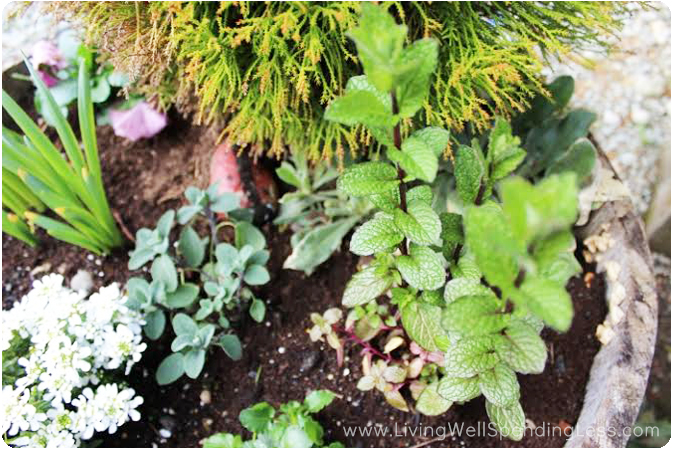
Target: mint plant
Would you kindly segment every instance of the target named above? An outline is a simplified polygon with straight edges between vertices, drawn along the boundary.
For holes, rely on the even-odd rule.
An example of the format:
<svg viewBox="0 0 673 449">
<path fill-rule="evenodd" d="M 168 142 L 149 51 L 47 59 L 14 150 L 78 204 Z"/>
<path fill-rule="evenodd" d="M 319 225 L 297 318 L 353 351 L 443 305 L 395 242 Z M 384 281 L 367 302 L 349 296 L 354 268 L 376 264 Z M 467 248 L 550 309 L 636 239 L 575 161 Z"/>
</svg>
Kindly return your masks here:
<svg viewBox="0 0 673 449">
<path fill-rule="evenodd" d="M 321 425 L 311 415 L 319 412 L 333 401 L 335 394 L 328 390 L 316 390 L 308 394 L 303 402 L 293 401 L 281 405 L 278 411 L 266 402 L 261 402 L 241 411 L 239 418 L 241 423 L 253 436 L 252 440 L 244 441 L 241 436 L 227 433 L 218 433 L 207 438 L 202 445 L 206 448 L 224 448 L 261 447 L 272 448 L 295 447 L 299 448 L 322 447 L 344 447 L 337 441 L 326 446 L 323 440 L 324 432 Z"/>
<path fill-rule="evenodd" d="M 133 277 L 126 283 L 131 306 L 145 313 L 144 334 L 153 341 L 160 338 L 166 328 L 167 314 L 177 313 L 170 320 L 175 337 L 171 345 L 172 353 L 158 367 L 156 378 L 159 384 L 170 384 L 185 374 L 193 379 L 199 376 L 209 349 L 213 345 L 219 346 L 234 360 L 239 360 L 242 354 L 240 339 L 232 331 L 232 320 L 242 321 L 246 313 L 256 322 L 262 322 L 265 315 L 265 303 L 257 298 L 249 287 L 266 284 L 271 279 L 265 266 L 269 258 L 264 235 L 249 222 L 234 217 L 252 216 L 237 208 L 240 200 L 233 194 L 217 194 L 217 185 L 212 185 L 206 191 L 190 186 L 185 193 L 189 203 L 177 211 L 169 210 L 158 220 L 156 229 L 141 228 L 136 235 L 136 248 L 130 252 L 129 269 L 136 270 L 151 262 L 149 282 L 141 277 Z M 234 229 L 234 243 L 219 242 L 218 231 L 226 225 Z M 176 217 L 182 227 L 177 241 L 171 244 L 171 234 Z M 202 238 L 195 229 L 198 221 L 204 221 L 210 232 L 208 236 Z M 217 213 L 227 213 L 231 221 L 217 221 Z"/>
<path fill-rule="evenodd" d="M 316 267 L 324 262 L 339 248 L 344 237 L 355 225 L 369 215 L 372 209 L 371 203 L 363 198 L 349 198 L 334 188 L 327 188 L 338 176 L 337 170 L 324 163 L 318 163 L 311 167 L 303 153 L 294 153 L 290 161 L 284 161 L 276 171 L 280 179 L 296 188 L 296 190 L 286 194 L 280 199 L 281 211 L 273 223 L 283 226 L 289 226 L 293 231 L 291 242 L 293 250 L 284 263 L 284 268 L 304 271 L 309 276 Z"/>
<path fill-rule="evenodd" d="M 410 124 L 426 100 L 431 75 L 437 63 L 437 42 L 427 38 L 405 46 L 406 29 L 380 8 L 364 3 L 360 25 L 349 34 L 356 44 L 365 75 L 350 79 L 345 94 L 329 105 L 325 113 L 326 119 L 349 125 L 364 125 L 385 149 L 386 160 L 365 162 L 348 167 L 336 182 L 339 190 L 353 197 L 366 197 L 380 210 L 354 232 L 349 246 L 353 254 L 373 257 L 373 262 L 352 277 L 345 289 L 342 305 L 358 310 L 350 321 L 365 320 L 377 330 L 371 337 L 390 349 L 386 354 L 367 342 L 361 389 L 379 389 L 394 406 L 404 410 L 407 405 L 399 389 L 409 384 L 419 412 L 434 415 L 443 413 L 455 402 L 465 402 L 483 394 L 486 398 L 486 412 L 503 436 L 519 441 L 523 437 L 524 419 L 516 373 L 540 373 L 546 364 L 546 347 L 539 334 L 545 325 L 559 331 L 568 331 L 572 317 L 572 304 L 564 284 L 581 269 L 573 254 L 575 242 L 571 229 L 577 214 L 576 173 L 551 174 L 536 185 L 509 175 L 523 163 L 527 154 L 505 120 L 497 118 L 484 143 L 475 139 L 468 145 L 459 145 L 452 153 L 456 209 L 438 214 L 433 208 L 433 182 L 450 137 L 447 131 L 433 126 L 403 134 L 402 123 Z M 422 362 L 437 360 L 421 382 L 414 382 L 401 350 L 406 338 L 411 339 Z M 384 293 L 392 299 L 389 316 L 372 303 Z M 394 330 L 386 321 L 392 316 L 399 331 L 390 336 L 380 330 Z M 380 312 L 379 321 L 369 319 L 371 309 Z M 443 354 L 443 361 L 431 354 Z M 381 359 L 372 362 L 371 353 Z"/>
</svg>

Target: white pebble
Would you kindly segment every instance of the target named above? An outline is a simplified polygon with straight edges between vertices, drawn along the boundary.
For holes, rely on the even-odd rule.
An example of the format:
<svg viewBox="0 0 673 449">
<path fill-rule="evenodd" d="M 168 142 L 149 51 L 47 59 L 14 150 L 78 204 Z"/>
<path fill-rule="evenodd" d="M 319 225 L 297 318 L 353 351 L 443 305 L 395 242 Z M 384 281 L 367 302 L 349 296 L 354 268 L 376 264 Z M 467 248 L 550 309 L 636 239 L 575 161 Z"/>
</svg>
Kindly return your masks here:
<svg viewBox="0 0 673 449">
<path fill-rule="evenodd" d="M 172 436 L 172 432 L 170 430 L 162 428 L 162 429 L 159 430 L 159 433 L 161 437 L 167 439 L 171 437 Z"/>
<path fill-rule="evenodd" d="M 350 370 L 349 368 L 345 368 L 343 371 L 343 376 L 348 376 L 350 374 Z"/>
<path fill-rule="evenodd" d="M 329 380 L 333 380 L 334 379 L 334 375 L 330 373 L 330 374 L 327 375 L 327 379 Z"/>
<path fill-rule="evenodd" d="M 280 354 L 284 354 L 286 352 L 286 348 L 282 347 L 279 347 L 278 349 L 278 353 Z"/>
<path fill-rule="evenodd" d="M 87 260 L 92 261 L 94 260 L 94 256 L 92 254 L 88 254 L 87 256 Z"/>
</svg>

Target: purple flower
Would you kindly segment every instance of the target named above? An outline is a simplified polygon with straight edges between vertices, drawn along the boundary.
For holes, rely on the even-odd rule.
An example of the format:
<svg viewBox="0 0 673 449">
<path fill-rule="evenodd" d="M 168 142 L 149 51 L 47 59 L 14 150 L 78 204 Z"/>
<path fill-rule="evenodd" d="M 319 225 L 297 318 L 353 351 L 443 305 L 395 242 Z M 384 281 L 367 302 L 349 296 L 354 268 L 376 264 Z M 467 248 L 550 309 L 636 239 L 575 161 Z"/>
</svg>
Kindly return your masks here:
<svg viewBox="0 0 673 449">
<path fill-rule="evenodd" d="M 60 81 L 55 74 L 58 70 L 64 69 L 67 65 L 60 51 L 56 45 L 46 40 L 42 40 L 35 43 L 32 49 L 31 57 L 33 66 L 37 68 L 39 74 L 47 87 L 52 87 Z"/>
<path fill-rule="evenodd" d="M 133 141 L 154 136 L 158 133 L 166 126 L 167 122 L 166 114 L 155 111 L 146 101 L 141 101 L 131 108 L 127 110 L 110 110 L 109 116 L 115 135 L 127 138 Z"/>
</svg>

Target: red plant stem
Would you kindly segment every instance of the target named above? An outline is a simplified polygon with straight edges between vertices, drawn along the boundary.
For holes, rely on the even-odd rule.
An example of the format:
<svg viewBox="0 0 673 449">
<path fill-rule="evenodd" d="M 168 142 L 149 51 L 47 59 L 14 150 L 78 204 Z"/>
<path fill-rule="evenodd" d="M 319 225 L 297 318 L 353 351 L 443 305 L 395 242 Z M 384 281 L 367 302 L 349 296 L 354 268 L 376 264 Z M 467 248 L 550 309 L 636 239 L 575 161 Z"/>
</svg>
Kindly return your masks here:
<svg viewBox="0 0 673 449">
<path fill-rule="evenodd" d="M 375 355 L 381 358 L 385 359 L 386 362 L 390 362 L 392 360 L 392 356 L 389 354 L 384 354 L 382 353 L 367 342 L 359 338 L 355 333 L 344 328 L 342 328 L 337 325 L 332 325 L 334 330 L 341 333 L 346 334 L 348 340 L 353 341 L 357 344 L 363 347 L 365 352 L 370 352 Z"/>
<path fill-rule="evenodd" d="M 407 201 L 406 196 L 407 190 L 407 186 L 404 180 L 406 174 L 402 168 L 398 166 L 398 178 L 400 181 L 399 187 L 400 201 L 400 206 L 403 212 L 407 213 Z M 402 143 L 400 126 L 398 121 L 393 130 L 394 146 L 400 151 Z M 394 90 L 391 94 L 392 111 L 393 115 L 397 115 L 399 112 L 399 108 Z M 406 238 L 401 247 L 402 255 L 408 255 L 408 251 L 406 242 Z"/>
</svg>

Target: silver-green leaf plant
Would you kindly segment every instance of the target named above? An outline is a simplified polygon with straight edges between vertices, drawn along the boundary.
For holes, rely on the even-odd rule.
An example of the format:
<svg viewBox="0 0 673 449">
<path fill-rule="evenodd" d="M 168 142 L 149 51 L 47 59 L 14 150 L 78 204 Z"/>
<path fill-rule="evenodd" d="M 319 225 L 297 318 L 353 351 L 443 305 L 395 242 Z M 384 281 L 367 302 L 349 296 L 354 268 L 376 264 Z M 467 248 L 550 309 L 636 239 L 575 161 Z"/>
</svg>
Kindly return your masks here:
<svg viewBox="0 0 673 449">
<path fill-rule="evenodd" d="M 574 256 L 575 242 L 571 229 L 577 214 L 577 179 L 573 171 L 550 175 L 535 185 L 511 175 L 527 156 L 506 120 L 497 118 L 483 145 L 476 139 L 451 151 L 456 202 L 452 210 L 438 213 L 433 208 L 433 188 L 440 160 L 449 143 L 449 132 L 434 126 L 402 134 L 401 121 L 412 122 L 428 98 L 430 77 L 437 64 L 437 42 L 427 38 L 405 45 L 407 30 L 381 8 L 364 3 L 360 25 L 349 34 L 355 42 L 365 74 L 350 80 L 345 94 L 327 107 L 325 118 L 341 123 L 366 126 L 386 149 L 384 159 L 350 165 L 337 180 L 338 190 L 352 197 L 365 197 L 379 208 L 375 215 L 356 230 L 349 245 L 353 253 L 374 258 L 349 281 L 343 295 L 343 305 L 353 309 L 344 327 L 334 323 L 331 328 L 359 344 L 365 344 L 364 376 L 357 385 L 362 390 L 377 389 L 398 409 L 409 409 L 400 389 L 410 387 L 417 411 L 434 416 L 443 413 L 453 405 L 485 395 L 487 414 L 503 436 L 520 441 L 525 427 L 517 375 L 543 372 L 548 352 L 539 334 L 545 325 L 561 333 L 569 329 L 573 314 L 572 303 L 564 284 L 581 269 Z M 410 341 L 424 352 L 423 369 L 413 368 Z M 374 303 L 383 295 L 390 297 L 392 310 L 382 313 Z"/>
<path fill-rule="evenodd" d="M 247 220 L 233 218 L 248 216 L 239 207 L 239 198 L 231 193 L 218 194 L 216 184 L 206 190 L 190 187 L 184 192 L 189 203 L 176 211 L 170 209 L 160 218 L 155 229 L 141 228 L 136 235 L 136 248 L 130 252 L 129 269 L 136 270 L 149 265 L 151 278 L 149 282 L 141 277 L 133 277 L 126 283 L 131 306 L 143 311 L 145 315 L 144 333 L 151 341 L 161 337 L 170 318 L 174 336 L 171 346 L 172 353 L 161 362 L 156 373 L 156 381 L 162 385 L 174 382 L 184 374 L 191 378 L 199 377 L 209 350 L 213 345 L 221 347 L 230 358 L 237 360 L 242 356 L 241 342 L 233 330 L 233 321 L 242 322 L 247 313 L 257 323 L 263 321 L 266 309 L 264 302 L 256 297 L 250 287 L 266 284 L 271 279 L 266 267 L 269 255 L 264 234 Z M 234 229 L 234 243 L 219 242 L 218 231 L 226 225 Z M 196 230 L 199 220 L 207 226 L 210 235 L 202 238 Z M 177 241 L 171 241 L 176 218 L 181 227 Z M 217 214 L 227 214 L 230 221 L 218 221 Z"/>
</svg>

